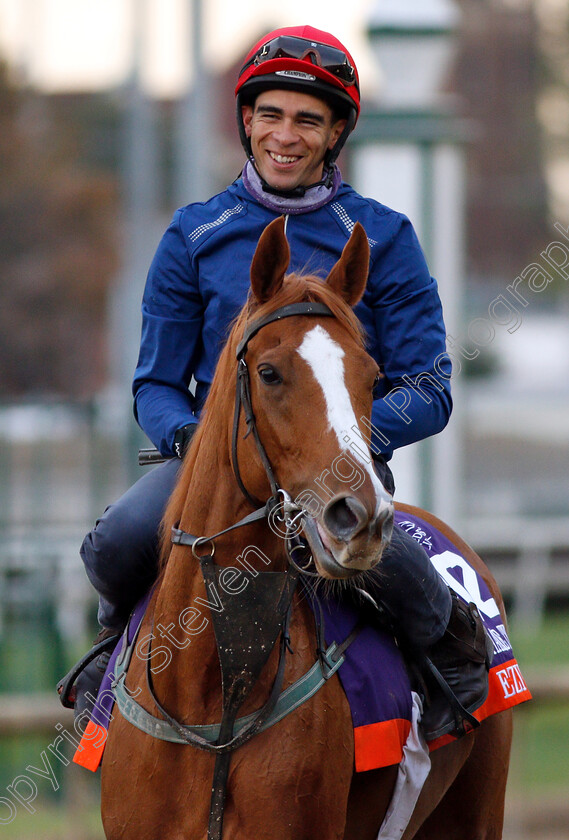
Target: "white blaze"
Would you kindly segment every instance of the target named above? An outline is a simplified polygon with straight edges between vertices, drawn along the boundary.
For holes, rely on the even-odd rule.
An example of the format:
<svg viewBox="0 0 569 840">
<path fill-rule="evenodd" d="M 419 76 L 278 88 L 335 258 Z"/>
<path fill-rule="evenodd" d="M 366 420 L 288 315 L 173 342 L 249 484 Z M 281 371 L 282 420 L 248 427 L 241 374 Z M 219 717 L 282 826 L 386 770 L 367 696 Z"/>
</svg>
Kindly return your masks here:
<svg viewBox="0 0 569 840">
<path fill-rule="evenodd" d="M 329 426 L 336 435 L 340 448 L 344 450 L 349 449 L 343 439 L 347 430 L 358 424 L 346 385 L 343 358 L 345 354 L 343 350 L 319 324 L 306 333 L 302 342 L 298 349 L 298 353 L 310 367 L 316 380 L 322 389 L 326 405 Z M 386 497 L 385 491 L 373 468 L 371 454 L 368 462 L 355 450 L 349 454 L 358 460 L 369 474 L 379 500 Z"/>
</svg>

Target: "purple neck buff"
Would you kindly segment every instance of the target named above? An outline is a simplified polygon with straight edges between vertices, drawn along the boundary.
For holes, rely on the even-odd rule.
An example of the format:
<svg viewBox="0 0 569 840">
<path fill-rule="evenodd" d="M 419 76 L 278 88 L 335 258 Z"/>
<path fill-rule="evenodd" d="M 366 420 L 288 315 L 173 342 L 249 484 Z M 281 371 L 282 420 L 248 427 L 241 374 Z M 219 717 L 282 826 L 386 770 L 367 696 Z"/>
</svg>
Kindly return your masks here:
<svg viewBox="0 0 569 840">
<path fill-rule="evenodd" d="M 269 209 L 282 214 L 300 214 L 316 210 L 334 198 L 342 181 L 340 170 L 334 165 L 332 185 L 328 187 L 320 184 L 308 188 L 304 196 L 300 197 L 287 197 L 271 194 L 263 190 L 263 183 L 252 161 L 248 160 L 242 172 L 243 182 L 247 190 L 260 204 Z"/>
</svg>

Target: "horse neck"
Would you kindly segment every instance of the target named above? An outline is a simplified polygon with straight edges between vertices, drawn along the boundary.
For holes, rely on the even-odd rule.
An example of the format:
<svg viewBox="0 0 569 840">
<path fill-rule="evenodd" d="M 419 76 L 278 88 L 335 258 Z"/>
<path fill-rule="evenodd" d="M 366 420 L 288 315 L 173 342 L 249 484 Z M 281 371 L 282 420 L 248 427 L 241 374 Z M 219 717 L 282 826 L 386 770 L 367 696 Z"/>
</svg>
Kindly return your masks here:
<svg viewBox="0 0 569 840">
<path fill-rule="evenodd" d="M 197 536 L 209 536 L 232 526 L 252 511 L 252 507 L 239 488 L 232 466 L 230 444 L 233 403 L 231 392 L 226 395 L 225 404 L 208 410 L 209 418 L 196 434 L 195 444 L 189 452 L 176 488 L 168 506 L 165 517 L 165 528 L 176 526 Z M 265 544 L 275 544 L 274 536 L 263 519 L 253 530 L 247 527 L 247 537 L 260 540 Z M 234 531 L 238 541 L 243 541 L 242 532 L 241 529 Z M 270 496 L 270 489 L 267 481 L 266 497 Z"/>
<path fill-rule="evenodd" d="M 173 526 L 198 537 L 210 537 L 236 524 L 251 511 L 251 506 L 240 491 L 231 466 L 229 435 L 226 422 L 227 410 L 210 413 L 210 419 L 199 432 L 182 470 L 178 485 L 169 504 L 164 521 L 165 539 Z M 251 568 L 255 571 L 283 571 L 286 567 L 286 551 L 284 541 L 271 530 L 265 518 L 251 525 L 241 526 L 214 540 L 216 563 L 221 566 L 231 566 L 241 571 Z M 169 555 L 162 577 L 161 592 L 156 608 L 168 614 L 162 618 L 170 620 L 197 597 L 206 598 L 203 580 L 198 561 L 189 546 L 174 546 L 170 549 L 166 543 L 165 550 Z M 205 542 L 199 554 L 209 551 L 211 543 Z"/>
<path fill-rule="evenodd" d="M 219 718 L 221 692 L 217 649 L 213 629 L 213 611 L 216 607 L 216 596 L 206 591 L 200 565 L 189 546 L 173 546 L 163 573 L 155 604 L 153 625 L 156 633 L 167 627 L 170 635 L 162 643 L 170 650 L 171 658 L 167 668 L 153 679 L 160 696 L 171 698 L 172 708 L 191 710 L 198 720 Z M 168 510 L 165 524 L 167 528 L 178 519 L 180 528 L 197 536 L 208 537 L 234 524 L 252 510 L 238 489 L 232 470 L 228 448 L 222 445 L 228 436 L 222 434 L 218 423 L 212 422 L 202 432 L 191 452 Z M 280 571 L 285 568 L 286 558 L 284 541 L 270 530 L 265 519 L 255 524 L 237 528 L 215 540 L 215 561 L 219 566 L 232 567 L 242 585 L 252 586 L 259 571 Z M 269 673 L 263 679 L 256 690 L 262 699 Z M 207 543 L 200 554 L 208 551 Z"/>
</svg>

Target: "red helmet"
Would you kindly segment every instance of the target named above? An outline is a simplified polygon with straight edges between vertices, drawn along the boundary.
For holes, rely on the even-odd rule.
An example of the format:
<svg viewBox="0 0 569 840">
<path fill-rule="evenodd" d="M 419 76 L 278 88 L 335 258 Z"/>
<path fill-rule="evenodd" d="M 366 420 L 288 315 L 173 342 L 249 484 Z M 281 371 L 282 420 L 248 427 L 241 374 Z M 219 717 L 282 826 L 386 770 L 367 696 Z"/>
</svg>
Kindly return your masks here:
<svg viewBox="0 0 569 840">
<path fill-rule="evenodd" d="M 250 142 L 245 133 L 241 111 L 242 105 L 251 103 L 261 91 L 274 89 L 290 89 L 315 96 L 327 102 L 335 112 L 348 120 L 345 130 L 327 159 L 328 166 L 335 160 L 348 135 L 355 125 L 360 111 L 359 77 L 355 63 L 343 44 L 331 34 L 308 26 L 300 26 L 277 29 L 267 34 L 249 52 L 241 69 L 235 91 L 237 102 L 237 119 L 242 143 L 248 155 L 252 156 Z"/>
</svg>

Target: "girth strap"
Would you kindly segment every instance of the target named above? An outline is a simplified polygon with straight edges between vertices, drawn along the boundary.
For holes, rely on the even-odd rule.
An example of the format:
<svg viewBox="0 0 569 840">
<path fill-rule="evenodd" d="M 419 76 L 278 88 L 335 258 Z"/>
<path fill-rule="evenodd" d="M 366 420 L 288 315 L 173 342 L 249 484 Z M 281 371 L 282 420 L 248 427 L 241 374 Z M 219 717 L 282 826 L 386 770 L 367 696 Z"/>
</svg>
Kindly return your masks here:
<svg viewBox="0 0 569 840">
<path fill-rule="evenodd" d="M 207 593 L 215 607 L 211 612 L 221 673 L 223 707 L 218 739 L 214 745 L 207 744 L 207 748 L 216 754 L 213 776 L 208 831 L 208 840 L 221 840 L 228 773 L 232 752 L 256 734 L 272 712 L 282 688 L 285 668 L 286 651 L 289 644 L 288 628 L 293 596 L 298 578 L 296 571 L 290 568 L 287 572 L 258 572 L 256 578 L 238 592 L 225 592 L 219 585 L 220 576 L 226 569 L 214 564 L 212 555 L 204 555 L 200 562 Z M 277 670 L 268 700 L 252 721 L 235 736 L 234 726 L 238 711 L 251 692 L 271 654 L 279 633 L 281 637 Z M 148 656 L 146 669 L 148 689 L 159 711 L 182 737 L 188 737 L 188 743 L 199 746 L 195 736 L 187 736 L 182 726 L 159 702 L 154 691 Z"/>
<path fill-rule="evenodd" d="M 154 702 L 164 719 L 155 718 L 135 701 L 126 688 L 124 681 L 137 633 L 129 650 L 123 650 L 117 662 L 116 679 L 112 686 L 119 709 L 125 718 L 138 728 L 157 738 L 187 744 L 216 754 L 208 829 L 208 840 L 221 840 L 228 772 L 233 751 L 257 734 L 277 722 L 312 696 L 343 663 L 345 651 L 361 630 L 359 623 L 340 646 L 333 645 L 325 652 L 321 650 L 321 628 L 318 619 L 319 660 L 305 676 L 282 693 L 286 653 L 289 643 L 288 626 L 297 574 L 290 570 L 286 573 L 257 573 L 265 582 L 251 602 L 252 625 L 236 645 L 232 638 L 235 613 L 222 604 L 221 612 L 211 611 L 222 673 L 223 707 L 221 724 L 214 726 L 189 726 L 178 722 L 159 702 L 153 689 L 149 655 L 146 668 L 148 689 Z M 260 710 L 236 721 L 237 712 L 253 686 L 273 647 L 275 635 L 280 631 L 281 637 L 277 671 L 267 702 Z M 207 589 L 216 584 L 223 567 L 216 567 L 210 554 L 200 559 Z M 263 622 L 268 626 L 269 635 L 256 651 L 248 637 L 257 634 Z M 237 610 L 242 611 L 247 604 L 233 594 L 231 598 L 238 601 Z M 270 621 L 267 611 L 273 613 Z"/>
<path fill-rule="evenodd" d="M 149 712 L 135 700 L 133 695 L 125 686 L 126 675 L 137 641 L 139 628 L 136 628 L 130 644 L 126 645 L 126 630 L 123 639 L 123 649 L 116 663 L 112 688 L 119 709 L 124 718 L 141 731 L 159 740 L 188 745 L 207 751 L 216 752 L 220 733 L 220 724 L 180 724 L 176 721 L 170 722 L 167 715 L 160 719 Z M 321 617 L 316 617 L 318 648 L 318 659 L 304 675 L 279 694 L 272 711 L 260 724 L 258 720 L 259 710 L 237 719 L 234 726 L 234 736 L 240 735 L 244 730 L 250 732 L 249 726 L 257 719 L 257 731 L 262 732 L 279 722 L 313 696 L 340 667 L 345 659 L 345 652 L 363 628 L 359 621 L 346 639 L 339 645 L 333 641 L 325 651 L 320 647 L 322 638 L 320 627 Z"/>
<path fill-rule="evenodd" d="M 126 671 L 119 665 L 116 670 L 116 678 L 112 688 L 119 709 L 124 718 L 141 731 L 157 739 L 179 744 L 190 744 L 191 735 L 197 736 L 199 742 L 192 745 L 206 750 L 202 744 L 208 743 L 213 746 L 220 736 L 220 724 L 179 725 L 183 731 L 183 735 L 166 720 L 155 717 L 138 703 L 124 686 Z M 279 694 L 272 712 L 258 728 L 259 734 L 279 722 L 313 696 L 339 668 L 345 660 L 345 642 L 339 647 L 334 641 L 308 671 L 293 684 Z M 257 717 L 258 711 L 236 719 L 233 732 L 237 735 Z"/>
</svg>

